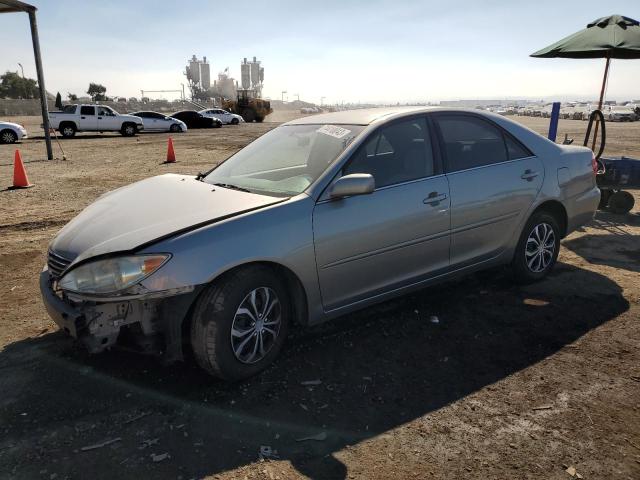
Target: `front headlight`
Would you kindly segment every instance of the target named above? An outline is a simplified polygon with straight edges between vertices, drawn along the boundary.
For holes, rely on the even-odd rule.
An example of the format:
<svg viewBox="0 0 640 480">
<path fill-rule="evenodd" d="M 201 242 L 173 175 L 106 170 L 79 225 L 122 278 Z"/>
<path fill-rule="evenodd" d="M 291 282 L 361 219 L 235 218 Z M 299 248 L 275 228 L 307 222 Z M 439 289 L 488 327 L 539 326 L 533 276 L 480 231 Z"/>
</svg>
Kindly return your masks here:
<svg viewBox="0 0 640 480">
<path fill-rule="evenodd" d="M 64 290 L 80 293 L 91 294 L 107 294 L 121 291 L 139 282 L 156 271 L 169 260 L 170 255 L 166 254 L 140 255 L 109 258 L 84 264 L 72 270 L 62 277 L 58 285 Z"/>
</svg>

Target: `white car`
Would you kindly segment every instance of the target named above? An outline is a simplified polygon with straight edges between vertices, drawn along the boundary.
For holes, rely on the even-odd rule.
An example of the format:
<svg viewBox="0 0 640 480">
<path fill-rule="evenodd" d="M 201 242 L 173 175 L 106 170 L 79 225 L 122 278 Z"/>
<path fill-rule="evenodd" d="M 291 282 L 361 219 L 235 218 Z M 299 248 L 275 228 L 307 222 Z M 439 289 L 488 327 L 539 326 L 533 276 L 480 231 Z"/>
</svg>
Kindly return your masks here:
<svg viewBox="0 0 640 480">
<path fill-rule="evenodd" d="M 0 143 L 7 144 L 14 143 L 23 138 L 27 138 L 27 131 L 23 126 L 16 123 L 8 122 L 4 122 L 0 121 Z"/>
<path fill-rule="evenodd" d="M 628 106 L 609 106 L 606 110 L 602 109 L 606 119 L 610 121 L 636 121 L 636 115 L 634 111 L 635 110 Z"/>
<path fill-rule="evenodd" d="M 212 118 L 216 118 L 222 121 L 223 124 L 229 124 L 236 125 L 240 123 L 244 123 L 244 119 L 240 115 L 234 114 L 225 110 L 221 109 L 217 109 L 207 109 L 199 111 L 200 114 L 206 117 Z"/>
<path fill-rule="evenodd" d="M 187 131 L 187 125 L 182 121 L 178 119 L 170 117 L 160 113 L 151 111 L 142 111 L 138 112 L 135 112 L 131 114 L 142 119 L 145 132 L 169 132 L 178 133 Z"/>
</svg>

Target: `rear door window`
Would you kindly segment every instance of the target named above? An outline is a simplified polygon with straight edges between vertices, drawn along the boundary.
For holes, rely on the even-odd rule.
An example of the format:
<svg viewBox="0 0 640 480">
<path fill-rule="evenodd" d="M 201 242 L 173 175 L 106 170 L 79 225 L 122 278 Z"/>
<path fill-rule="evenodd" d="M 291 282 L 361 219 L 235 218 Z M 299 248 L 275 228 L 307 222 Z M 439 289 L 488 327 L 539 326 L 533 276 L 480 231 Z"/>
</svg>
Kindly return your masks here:
<svg viewBox="0 0 640 480">
<path fill-rule="evenodd" d="M 491 123 L 472 115 L 445 114 L 436 116 L 437 121 L 441 135 L 449 173 L 502 162 L 509 160 L 509 156 L 502 131 Z"/>
<path fill-rule="evenodd" d="M 82 106 L 80 111 L 81 115 L 95 115 L 95 107 L 93 106 Z"/>
</svg>

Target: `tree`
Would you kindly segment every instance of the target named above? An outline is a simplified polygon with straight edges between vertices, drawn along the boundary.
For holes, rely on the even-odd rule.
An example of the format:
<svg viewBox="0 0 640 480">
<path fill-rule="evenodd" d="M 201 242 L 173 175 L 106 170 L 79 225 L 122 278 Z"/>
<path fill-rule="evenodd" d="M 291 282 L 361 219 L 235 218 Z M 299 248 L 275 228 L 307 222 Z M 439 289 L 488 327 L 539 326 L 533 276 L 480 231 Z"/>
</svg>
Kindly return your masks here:
<svg viewBox="0 0 640 480">
<path fill-rule="evenodd" d="M 55 107 L 58 109 L 62 109 L 62 98 L 60 92 L 57 92 L 55 102 Z"/>
<path fill-rule="evenodd" d="M 103 101 L 107 99 L 105 94 L 107 89 L 102 85 L 91 82 L 86 93 L 89 94 L 94 101 Z"/>
<path fill-rule="evenodd" d="M 7 71 L 6 73 L 0 76 L 0 97 L 16 99 L 27 98 L 39 98 L 39 91 L 36 80 L 22 77 L 16 72 Z"/>
</svg>

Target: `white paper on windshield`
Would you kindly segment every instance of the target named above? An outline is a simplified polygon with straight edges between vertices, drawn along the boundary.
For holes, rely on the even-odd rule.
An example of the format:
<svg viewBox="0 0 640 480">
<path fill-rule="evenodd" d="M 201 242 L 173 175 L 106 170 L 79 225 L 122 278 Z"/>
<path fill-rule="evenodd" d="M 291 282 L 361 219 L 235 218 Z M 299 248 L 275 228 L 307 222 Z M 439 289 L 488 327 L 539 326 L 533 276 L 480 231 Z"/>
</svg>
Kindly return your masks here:
<svg viewBox="0 0 640 480">
<path fill-rule="evenodd" d="M 350 130 L 340 127 L 332 125 L 324 125 L 319 128 L 316 132 L 331 136 L 338 139 L 342 138 L 351 132 Z"/>
</svg>

